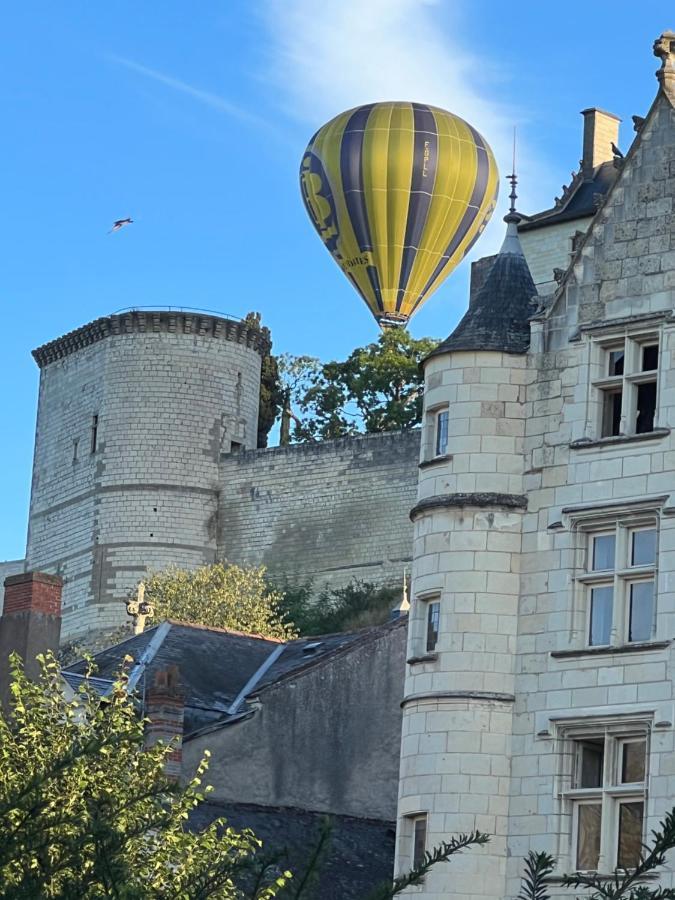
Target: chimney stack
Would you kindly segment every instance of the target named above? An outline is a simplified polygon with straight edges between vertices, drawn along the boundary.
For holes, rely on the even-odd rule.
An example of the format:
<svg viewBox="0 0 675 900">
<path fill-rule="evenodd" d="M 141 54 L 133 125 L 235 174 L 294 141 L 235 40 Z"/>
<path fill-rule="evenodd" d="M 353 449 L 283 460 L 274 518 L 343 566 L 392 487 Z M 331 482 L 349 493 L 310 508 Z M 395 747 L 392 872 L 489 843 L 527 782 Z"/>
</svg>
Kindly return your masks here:
<svg viewBox="0 0 675 900">
<path fill-rule="evenodd" d="M 63 582 L 60 577 L 39 572 L 28 572 L 6 577 L 5 582 L 4 606 L 0 620 L 0 701 L 4 705 L 8 702 L 10 672 L 9 657 L 12 652 L 17 652 L 23 660 L 26 673 L 30 678 L 37 678 L 40 671 L 36 656 L 50 650 L 57 652 L 59 645 L 61 626 L 61 595 Z"/>
<path fill-rule="evenodd" d="M 166 668 L 155 671 L 153 685 L 146 692 L 145 713 L 149 721 L 146 727 L 145 745 L 150 747 L 160 741 L 166 744 L 173 743 L 172 751 L 166 758 L 164 771 L 169 779 L 178 780 L 181 774 L 182 758 L 182 743 L 184 719 L 184 697 L 180 686 L 179 669 L 174 665 L 170 665 Z"/>
<path fill-rule="evenodd" d="M 591 177 L 595 168 L 602 163 L 613 160 L 612 143 L 618 146 L 620 118 L 612 114 L 596 108 L 589 108 L 582 111 L 584 119 L 582 173 L 587 178 Z"/>
</svg>

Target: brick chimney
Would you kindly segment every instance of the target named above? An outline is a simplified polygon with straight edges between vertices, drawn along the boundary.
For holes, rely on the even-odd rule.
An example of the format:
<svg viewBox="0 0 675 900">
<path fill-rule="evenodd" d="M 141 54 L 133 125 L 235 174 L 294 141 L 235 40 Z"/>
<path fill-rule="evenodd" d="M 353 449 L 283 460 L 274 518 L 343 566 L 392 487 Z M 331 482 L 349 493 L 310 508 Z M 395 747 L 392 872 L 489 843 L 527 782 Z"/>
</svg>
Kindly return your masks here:
<svg viewBox="0 0 675 900">
<path fill-rule="evenodd" d="M 167 744 L 173 742 L 172 752 L 166 757 L 165 774 L 171 779 L 178 780 L 181 774 L 184 713 L 184 696 L 180 686 L 179 669 L 174 665 L 170 665 L 166 668 L 157 670 L 154 675 L 153 686 L 146 691 L 145 713 L 149 721 L 146 727 L 145 745 L 149 747 L 160 741 Z"/>
<path fill-rule="evenodd" d="M 590 177 L 596 167 L 602 163 L 613 159 L 612 142 L 618 146 L 620 118 L 612 114 L 596 108 L 589 108 L 582 111 L 584 118 L 582 172 L 585 177 Z"/>
<path fill-rule="evenodd" d="M 14 650 L 22 657 L 27 675 L 34 679 L 40 674 L 36 656 L 49 650 L 58 651 L 61 627 L 61 603 L 62 581 L 60 577 L 39 572 L 29 572 L 10 576 L 5 579 L 4 607 L 0 619 L 0 700 L 4 705 L 8 700 L 9 676 L 9 656 Z"/>
</svg>

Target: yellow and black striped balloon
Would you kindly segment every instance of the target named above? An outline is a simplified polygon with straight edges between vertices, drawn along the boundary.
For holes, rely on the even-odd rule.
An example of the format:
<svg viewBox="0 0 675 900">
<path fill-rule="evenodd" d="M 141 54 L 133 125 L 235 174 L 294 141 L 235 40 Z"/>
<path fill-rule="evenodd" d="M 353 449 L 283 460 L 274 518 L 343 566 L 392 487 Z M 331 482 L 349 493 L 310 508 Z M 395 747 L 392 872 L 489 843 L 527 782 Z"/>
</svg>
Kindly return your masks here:
<svg viewBox="0 0 675 900">
<path fill-rule="evenodd" d="M 491 150 L 479 133 L 464 120 L 442 109 L 417 103 L 386 102 L 367 104 L 340 114 L 321 128 L 310 141 L 301 163 L 300 180 L 305 207 L 320 237 L 381 325 L 405 323 L 463 258 L 483 230 L 495 206 L 498 189 L 498 170 Z"/>
</svg>

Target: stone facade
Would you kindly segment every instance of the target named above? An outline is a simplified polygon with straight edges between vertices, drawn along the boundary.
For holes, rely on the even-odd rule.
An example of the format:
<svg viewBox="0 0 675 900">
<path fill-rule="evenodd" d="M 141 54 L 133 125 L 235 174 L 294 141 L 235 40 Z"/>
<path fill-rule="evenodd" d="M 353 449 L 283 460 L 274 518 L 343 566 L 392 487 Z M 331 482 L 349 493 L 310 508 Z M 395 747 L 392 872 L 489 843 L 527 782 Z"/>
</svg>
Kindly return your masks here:
<svg viewBox="0 0 675 900">
<path fill-rule="evenodd" d="M 400 583 L 403 570 L 411 564 L 412 528 L 408 514 L 415 500 L 419 455 L 420 431 L 408 431 L 231 454 L 221 459 L 221 493 L 218 540 L 220 556 L 236 563 L 265 564 L 272 573 L 296 581 L 314 580 L 316 584 L 344 585 L 354 578 L 377 583 Z"/>
<path fill-rule="evenodd" d="M 60 574 L 64 578 L 63 635 L 114 626 L 126 619 L 123 599 L 147 569 L 204 564 L 216 559 L 220 454 L 234 443 L 242 447 L 255 446 L 261 358 L 259 351 L 261 336 L 241 323 L 211 316 L 164 312 L 132 312 L 99 320 L 35 351 L 41 373 L 27 555 L 27 567 Z"/>
<path fill-rule="evenodd" d="M 412 862 L 415 834 L 425 834 L 429 848 L 456 832 L 477 828 L 493 834 L 491 842 L 429 872 L 422 887 L 408 892 L 427 899 L 500 900 L 518 895 L 523 856 L 531 849 L 553 853 L 560 873 L 580 868 L 607 872 L 634 862 L 636 849 L 675 802 L 674 730 L 675 524 L 675 320 L 675 90 L 666 76 L 675 71 L 675 34 L 662 43 L 661 91 L 558 289 L 533 320 L 531 347 L 523 356 L 454 352 L 432 358 L 426 366 L 426 417 L 422 445 L 432 457 L 422 470 L 416 511 L 409 660 L 405 689 L 397 864 L 401 870 Z M 448 407 L 450 431 L 445 458 L 433 459 L 437 410 Z M 659 876 L 663 887 L 675 887 L 672 859 Z M 552 883 L 549 891 L 555 900 L 577 896 Z"/>
</svg>

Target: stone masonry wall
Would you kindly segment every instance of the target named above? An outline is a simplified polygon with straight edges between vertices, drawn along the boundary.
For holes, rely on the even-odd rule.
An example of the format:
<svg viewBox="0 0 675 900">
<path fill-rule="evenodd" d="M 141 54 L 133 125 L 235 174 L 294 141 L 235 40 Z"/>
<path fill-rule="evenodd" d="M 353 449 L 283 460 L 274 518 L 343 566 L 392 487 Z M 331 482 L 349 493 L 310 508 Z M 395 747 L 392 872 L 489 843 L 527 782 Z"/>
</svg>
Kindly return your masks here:
<svg viewBox="0 0 675 900">
<path fill-rule="evenodd" d="M 570 276 L 548 317 L 534 328 L 533 351 L 528 360 L 533 377 L 526 396 L 525 479 L 528 507 L 523 523 L 522 564 L 509 814 L 508 897 L 517 895 L 522 856 L 531 849 L 548 851 L 558 858 L 561 871 L 574 868 L 571 808 L 563 793 L 571 785 L 561 775 L 562 734 L 566 722 L 632 721 L 640 717 L 649 724 L 646 837 L 672 805 L 675 783 L 673 715 L 675 652 L 672 642 L 675 624 L 675 495 L 675 326 L 671 317 L 675 302 L 675 225 L 672 212 L 675 189 L 675 111 L 662 96 L 657 102 L 606 203 L 601 210 Z M 589 594 L 580 578 L 590 567 L 589 530 L 634 525 L 640 516 L 656 525 L 658 536 L 655 611 L 651 641 L 629 646 L 614 619 L 611 646 L 588 649 Z M 593 383 L 607 375 L 606 342 L 646 339 L 659 342 L 657 413 L 653 433 L 601 438 L 599 392 Z M 660 883 L 671 888 L 675 882 L 671 867 L 667 867 Z M 555 899 L 570 896 L 560 889 L 551 892 Z"/>
<path fill-rule="evenodd" d="M 554 268 L 566 269 L 570 263 L 571 240 L 576 231 L 586 231 L 590 221 L 588 217 L 519 232 L 520 242 L 538 292 L 544 294 L 554 290 L 556 286 L 553 276 Z"/>
<path fill-rule="evenodd" d="M 405 567 L 409 568 L 412 552 L 412 526 L 408 515 L 415 502 L 421 433 L 417 430 L 223 455 L 221 462 L 221 489 L 218 522 L 218 554 L 235 563 L 264 564 L 275 574 L 285 574 L 292 580 L 314 579 L 318 582 L 340 587 L 354 578 L 379 583 L 399 582 Z"/>
<path fill-rule="evenodd" d="M 234 442 L 255 447 L 261 358 L 252 335 L 242 323 L 204 316 L 159 312 L 106 317 L 36 351 L 41 373 L 28 544 L 28 567 L 63 576 L 63 636 L 117 625 L 126 618 L 123 599 L 148 569 L 160 569 L 172 564 L 189 567 L 215 560 L 220 454 Z M 91 446 L 94 415 L 97 419 L 96 447 Z"/>
</svg>

